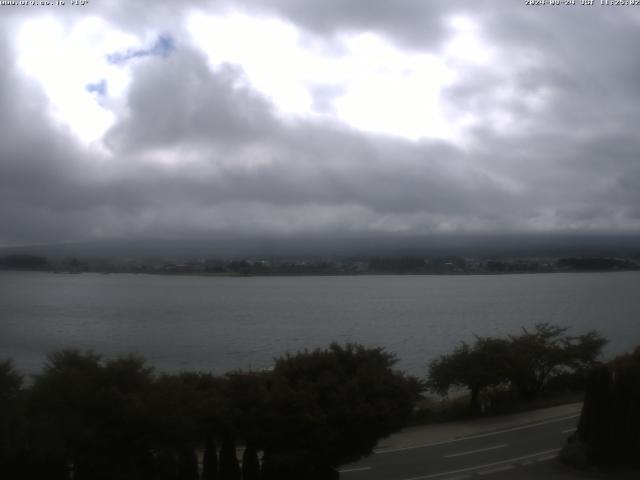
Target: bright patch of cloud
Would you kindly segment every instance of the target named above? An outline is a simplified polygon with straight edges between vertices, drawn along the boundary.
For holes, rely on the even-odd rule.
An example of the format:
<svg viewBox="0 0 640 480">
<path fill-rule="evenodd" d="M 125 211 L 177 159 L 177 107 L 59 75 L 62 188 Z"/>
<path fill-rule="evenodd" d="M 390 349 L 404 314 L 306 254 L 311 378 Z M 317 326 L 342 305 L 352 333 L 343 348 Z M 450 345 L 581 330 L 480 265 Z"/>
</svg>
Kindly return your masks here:
<svg viewBox="0 0 640 480">
<path fill-rule="evenodd" d="M 344 43 L 348 53 L 336 66 L 336 73 L 341 76 L 346 86 L 346 93 L 336 100 L 336 110 L 341 118 L 351 125 L 367 131 L 391 134 L 412 139 L 418 139 L 422 137 L 437 138 L 447 138 L 454 135 L 442 114 L 439 103 L 439 95 L 442 88 L 451 82 L 452 74 L 443 61 L 431 54 L 404 52 L 387 43 L 381 38 L 372 34 L 362 34 L 345 38 Z"/>
<path fill-rule="evenodd" d="M 495 58 L 495 54 L 494 49 L 490 47 L 488 42 L 482 37 L 479 25 L 467 16 L 457 15 L 450 18 L 447 23 L 453 33 L 451 39 L 447 42 L 443 53 L 451 60 L 456 60 L 468 63 L 480 65 L 489 65 Z"/>
<path fill-rule="evenodd" d="M 242 68 L 246 84 L 268 98 L 282 117 L 315 117 L 336 120 L 358 130 L 387 134 L 413 140 L 431 138 L 460 141 L 465 128 L 477 122 L 468 119 L 470 112 L 460 112 L 443 102 L 442 90 L 456 82 L 460 65 L 484 65 L 492 62 L 494 55 L 482 39 L 478 25 L 461 15 L 450 19 L 451 39 L 440 52 L 412 51 L 403 50 L 386 38 L 372 32 L 344 33 L 332 38 L 318 38 L 281 19 L 250 16 L 238 13 L 219 15 L 192 13 L 185 17 L 185 23 L 194 43 L 205 52 L 212 68 L 217 71 L 226 63 Z M 167 34 L 151 37 L 137 37 L 124 33 L 98 17 L 88 17 L 77 23 L 67 32 L 51 17 L 28 21 L 20 31 L 20 64 L 27 73 L 40 81 L 51 102 L 53 116 L 68 126 L 82 140 L 88 143 L 99 141 L 126 109 L 126 94 L 131 81 L 132 61 L 149 56 L 166 57 L 175 50 L 174 38 Z"/>
<path fill-rule="evenodd" d="M 277 19 L 254 18 L 239 14 L 220 16 L 193 14 L 188 18 L 187 26 L 196 44 L 205 51 L 213 68 L 218 68 L 226 62 L 242 67 L 250 85 L 270 99 L 281 114 L 303 116 L 330 115 L 351 126 L 366 131 L 391 134 L 410 139 L 427 138 L 450 138 L 455 136 L 440 109 L 439 96 L 441 89 L 451 82 L 453 74 L 444 61 L 433 54 L 404 51 L 374 33 L 348 34 L 326 41 L 308 38 L 293 25 Z M 330 98 L 314 99 L 314 92 L 332 91 Z"/>
<path fill-rule="evenodd" d="M 64 125 L 84 143 L 89 144 L 100 141 L 105 133 L 115 122 L 120 111 L 124 108 L 125 96 L 131 80 L 130 68 L 107 61 L 107 56 L 114 52 L 139 52 L 146 51 L 148 55 L 165 55 L 174 47 L 170 37 L 162 36 L 149 48 L 145 50 L 142 43 L 137 37 L 120 31 L 99 17 L 87 17 L 75 23 L 68 31 L 53 17 L 41 17 L 24 22 L 19 31 L 18 42 L 18 62 L 23 72 L 38 81 L 49 100 L 50 114 L 59 122 Z M 96 93 L 100 98 L 97 102 Z"/>
<path fill-rule="evenodd" d="M 225 62 L 241 66 L 252 86 L 272 100 L 279 110 L 285 113 L 304 114 L 310 111 L 312 104 L 312 98 L 306 86 L 309 82 L 323 82 L 331 68 L 329 59 L 316 56 L 311 52 L 305 51 L 299 43 L 300 33 L 295 27 L 281 20 L 254 18 L 237 14 L 229 16 L 209 16 L 199 14 L 190 16 L 187 22 L 188 28 L 196 42 L 207 54 L 212 66 L 218 67 Z"/>
</svg>

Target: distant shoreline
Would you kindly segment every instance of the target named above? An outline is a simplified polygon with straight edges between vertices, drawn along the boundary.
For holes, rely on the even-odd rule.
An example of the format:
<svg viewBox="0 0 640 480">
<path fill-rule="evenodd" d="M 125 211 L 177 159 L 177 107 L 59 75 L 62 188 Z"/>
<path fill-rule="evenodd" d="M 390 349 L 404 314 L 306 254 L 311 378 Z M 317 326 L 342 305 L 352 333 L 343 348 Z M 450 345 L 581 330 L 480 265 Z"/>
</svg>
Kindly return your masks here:
<svg viewBox="0 0 640 480">
<path fill-rule="evenodd" d="M 445 272 L 437 273 L 433 272 L 425 273 L 381 272 L 341 273 L 257 273 L 245 274 L 229 272 L 214 273 L 202 272 L 161 272 L 143 271 L 139 272 L 121 271 L 114 272 L 80 271 L 75 272 L 69 271 L 13 269 L 0 268 L 0 272 L 24 273 L 28 272 L 35 273 L 47 273 L 59 275 L 77 275 L 82 274 L 105 275 L 142 275 L 176 277 L 203 277 L 228 278 L 286 277 L 375 277 L 395 276 L 408 277 L 413 276 L 417 277 L 448 276 L 454 277 L 469 276 L 490 276 L 523 275 L 568 274 L 618 273 L 633 272 L 639 272 L 640 268 L 620 270 L 567 270 L 545 271 L 487 272 Z"/>
<path fill-rule="evenodd" d="M 74 274 L 88 272 L 107 274 L 116 273 L 143 273 L 163 275 L 186 275 L 238 277 L 247 276 L 347 276 L 370 275 L 481 275 L 574 272 L 640 271 L 640 257 L 582 256 L 558 257 L 463 257 L 451 256 L 431 257 L 409 256 L 359 258 L 304 258 L 290 259 L 266 258 L 262 259 L 246 258 L 227 260 L 212 258 L 191 259 L 139 258 L 124 259 L 114 258 L 72 257 L 61 259 L 51 259 L 41 256 L 22 254 L 0 258 L 0 269 L 43 271 Z"/>
</svg>

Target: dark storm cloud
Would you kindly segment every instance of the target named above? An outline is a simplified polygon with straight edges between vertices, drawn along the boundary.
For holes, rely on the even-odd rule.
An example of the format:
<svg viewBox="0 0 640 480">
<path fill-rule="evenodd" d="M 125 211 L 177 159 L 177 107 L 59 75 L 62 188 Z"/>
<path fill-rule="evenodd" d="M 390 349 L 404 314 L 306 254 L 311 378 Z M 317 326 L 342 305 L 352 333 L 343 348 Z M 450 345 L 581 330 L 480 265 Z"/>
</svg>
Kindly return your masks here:
<svg viewBox="0 0 640 480">
<path fill-rule="evenodd" d="M 343 32 L 376 31 L 390 35 L 407 46 L 418 48 L 427 44 L 439 43 L 442 39 L 445 28 L 442 22 L 441 12 L 449 10 L 457 3 L 459 5 L 464 2 L 426 2 L 422 0 L 371 1 L 363 0 L 329 0 L 321 2 L 310 0 L 245 0 L 242 4 L 250 8 L 271 12 L 275 12 L 288 18 L 294 23 L 321 35 L 331 35 Z"/>
<path fill-rule="evenodd" d="M 211 72 L 203 56 L 197 52 L 183 47 L 171 57 L 162 62 L 151 62 L 140 65 L 134 72 L 135 79 L 127 99 L 131 113 L 107 134 L 107 143 L 117 151 L 125 150 L 171 146 L 177 143 L 186 144 L 194 142 L 215 145 L 219 143 L 239 144 L 252 141 L 273 123 L 267 102 L 246 88 L 237 86 L 242 80 L 242 73 L 232 66 L 225 66 L 215 74 Z"/>
<path fill-rule="evenodd" d="M 501 194 L 499 186 L 480 171 L 469 165 L 461 172 L 462 154 L 455 147 L 439 142 L 413 143 L 389 137 L 368 135 L 327 123 L 303 121 L 296 125 L 284 123 L 272 114 L 266 101 L 237 84 L 238 73 L 225 67 L 212 75 L 203 57 L 194 52 L 183 50 L 167 61 L 145 65 L 137 75 L 129 96 L 130 116 L 114 127 L 107 136 L 109 144 L 121 155 L 144 154 L 141 150 L 186 152 L 195 147 L 199 149 L 198 164 L 182 172 L 178 170 L 165 178 L 159 169 L 150 186 L 169 195 L 198 199 L 203 204 L 249 201 L 277 205 L 359 205 L 380 213 L 413 213 L 422 211 L 443 214 L 471 207 L 468 197 L 476 194 L 496 202 Z M 156 101 L 165 92 L 171 92 L 171 97 L 162 102 Z M 193 170 L 200 172 L 194 180 Z"/>
<path fill-rule="evenodd" d="M 11 49 L 15 39 L 10 37 L 11 29 L 7 28 L 0 46 L 0 64 L 4 65 L 0 72 L 0 203 L 0 243 L 64 241 L 84 238 L 103 229 L 103 221 L 126 210 L 141 213 L 136 202 L 139 198 L 117 181 L 111 181 L 115 176 L 110 168 L 103 168 L 99 157 L 89 152 L 77 142 L 68 130 L 47 115 L 47 98 L 36 83 L 20 74 L 16 59 Z"/>
<path fill-rule="evenodd" d="M 175 2 L 106 3 L 93 10 L 126 31 L 154 28 L 176 40 L 171 55 L 136 55 L 132 84 L 126 100 L 126 112 L 106 134 L 107 154 L 79 144 L 66 129 L 46 116 L 47 102 L 41 89 L 18 72 L 9 36 L 0 49 L 0 113 L 0 243 L 63 241 L 90 238 L 199 235 L 217 231 L 250 233 L 370 231 L 428 233 L 433 231 L 506 232 L 549 231 L 637 231 L 640 226 L 640 142 L 636 133 L 640 120 L 640 61 L 633 49 L 640 39 L 640 21 L 635 11 L 585 7 L 536 9 L 496 1 L 470 2 L 378 1 L 247 0 L 233 5 L 245 10 L 282 16 L 303 30 L 324 39 L 345 32 L 373 31 L 403 47 L 438 54 L 452 32 L 446 21 L 452 14 L 465 13 L 479 23 L 483 37 L 498 55 L 489 64 L 457 64 L 457 80 L 445 90 L 442 103 L 452 115 L 467 115 L 476 119 L 462 143 L 428 140 L 414 141 L 358 131 L 333 121 L 306 118 L 282 119 L 270 101 L 251 89 L 240 66 L 228 65 L 212 70 L 196 47 L 189 44 L 179 24 Z M 312 93 L 318 111 L 330 112 L 334 98 L 342 94 L 341 85 L 317 86 Z M 224 9 L 226 4 L 191 2 L 181 8 Z M 69 23 L 81 17 L 74 11 L 68 18 Z"/>
<path fill-rule="evenodd" d="M 4 67 L 0 73 L 0 174 L 0 217 L 2 221 L 2 236 L 6 239 L 21 238 L 25 232 L 33 232 L 41 229 L 44 236 L 48 236 L 47 224 L 59 222 L 60 218 L 48 222 L 43 213 L 50 209 L 64 210 L 65 205 L 75 203 L 74 188 L 66 188 L 71 184 L 82 185 L 81 179 L 75 178 L 78 166 L 73 159 L 78 154 L 61 132 L 57 132 L 41 115 L 46 101 L 36 87 L 15 74 L 15 62 L 8 49 L 8 42 L 2 42 L 0 49 L 0 62 Z"/>
</svg>

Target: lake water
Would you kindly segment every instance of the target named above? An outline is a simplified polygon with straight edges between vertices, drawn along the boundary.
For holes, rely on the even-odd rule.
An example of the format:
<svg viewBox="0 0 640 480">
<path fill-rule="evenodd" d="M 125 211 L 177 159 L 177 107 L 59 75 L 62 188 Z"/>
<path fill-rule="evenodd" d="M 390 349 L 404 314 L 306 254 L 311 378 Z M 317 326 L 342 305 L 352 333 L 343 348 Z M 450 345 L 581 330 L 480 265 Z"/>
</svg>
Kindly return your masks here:
<svg viewBox="0 0 640 480">
<path fill-rule="evenodd" d="M 640 272 L 471 276 L 355 276 L 333 277 L 206 277 L 111 274 L 60 274 L 0 271 L 0 359 L 11 357 L 22 371 L 39 371 L 49 352 L 68 347 L 90 349 L 108 356 L 133 352 L 140 354 L 161 370 L 195 369 L 222 373 L 231 369 L 268 368 L 274 357 L 306 348 L 324 347 L 333 341 L 354 341 L 369 346 L 381 346 L 398 355 L 398 368 L 423 376 L 431 359 L 452 349 L 459 341 L 473 339 L 473 335 L 503 335 L 517 333 L 522 328 L 546 321 L 569 327 L 574 334 L 596 328 L 610 340 L 606 353 L 610 356 L 640 345 Z"/>
</svg>

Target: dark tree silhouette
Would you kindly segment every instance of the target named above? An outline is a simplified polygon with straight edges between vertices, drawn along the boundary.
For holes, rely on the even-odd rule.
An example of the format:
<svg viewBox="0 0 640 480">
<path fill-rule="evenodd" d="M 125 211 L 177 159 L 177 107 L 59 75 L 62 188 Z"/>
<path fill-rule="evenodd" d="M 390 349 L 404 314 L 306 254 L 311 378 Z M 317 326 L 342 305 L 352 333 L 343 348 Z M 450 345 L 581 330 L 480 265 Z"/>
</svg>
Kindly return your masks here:
<svg viewBox="0 0 640 480">
<path fill-rule="evenodd" d="M 167 449 L 163 449 L 158 454 L 156 460 L 156 478 L 159 480 L 177 480 L 179 468 L 178 460 L 174 452 Z"/>
<path fill-rule="evenodd" d="M 612 377 L 608 366 L 602 365 L 592 369 L 587 378 L 587 387 L 578 428 L 579 435 L 590 447 L 589 455 L 593 462 L 603 464 L 606 460 L 609 441 L 611 402 L 611 391 Z"/>
<path fill-rule="evenodd" d="M 278 359 L 269 381 L 269 401 L 262 442 L 266 457 L 266 468 L 276 470 L 282 477 L 291 475 L 295 478 L 310 478 L 313 472 L 323 472 L 358 459 L 372 451 L 378 440 L 400 429 L 408 418 L 422 386 L 417 380 L 394 371 L 395 357 L 378 348 L 370 349 L 350 344 L 343 346 L 332 344 L 329 349 L 290 355 Z"/>
<path fill-rule="evenodd" d="M 215 438 L 213 434 L 209 433 L 206 439 L 203 462 L 202 480 L 219 480 L 218 469 L 218 460 L 216 448 Z"/>
<path fill-rule="evenodd" d="M 148 474 L 152 463 L 150 450 L 154 443 L 154 419 L 150 417 L 146 406 L 152 381 L 151 370 L 145 366 L 143 360 L 133 357 L 121 358 L 105 363 L 95 354 L 68 350 L 53 354 L 41 375 L 37 376 L 30 394 L 31 407 L 30 416 L 32 444 L 37 451 L 61 457 L 74 466 L 75 478 L 105 479 L 127 477 L 143 477 Z"/>
<path fill-rule="evenodd" d="M 188 446 L 183 446 L 180 450 L 178 458 L 178 480 L 199 480 L 198 467 L 198 461 L 197 456 L 193 448 L 189 448 Z"/>
<path fill-rule="evenodd" d="M 264 449 L 261 467 L 261 480 L 279 480 L 277 469 L 272 459 L 273 456 L 269 450 L 270 449 Z"/>
<path fill-rule="evenodd" d="M 195 480 L 198 476 L 196 450 L 204 447 L 203 480 L 248 480 L 260 478 L 324 480 L 335 477 L 337 467 L 369 454 L 379 439 L 401 428 L 411 412 L 422 386 L 418 381 L 393 370 L 394 357 L 380 349 L 369 349 L 356 345 L 334 345 L 328 349 L 291 355 L 278 359 L 272 372 L 235 372 L 224 377 L 193 373 L 155 375 L 142 359 L 130 356 L 107 361 L 92 352 L 65 350 L 50 355 L 46 364 L 31 386 L 22 389 L 21 379 L 10 362 L 0 362 L 0 475 L 12 478 L 66 480 L 71 476 L 78 480 Z M 242 473 L 236 455 L 235 438 L 246 446 Z M 224 432 L 219 456 L 212 436 L 213 432 Z M 262 470 L 258 463 L 257 448 L 264 452 Z"/>
<path fill-rule="evenodd" d="M 236 444 L 234 439 L 230 432 L 225 432 L 222 442 L 220 453 L 220 480 L 241 480 L 241 472 L 236 453 Z"/>
<path fill-rule="evenodd" d="M 253 444 L 248 443 L 243 454 L 242 469 L 242 480 L 260 480 L 260 466 L 257 451 Z"/>
<path fill-rule="evenodd" d="M 470 393 L 470 406 L 473 411 L 480 411 L 480 393 L 488 387 L 495 387 L 506 382 L 507 376 L 506 370 L 509 345 L 507 341 L 503 339 L 484 338 L 478 337 L 473 345 L 462 342 L 451 354 L 443 355 L 431 362 L 429 369 L 429 378 L 428 385 L 430 389 L 442 395 L 447 394 L 452 387 L 467 387 Z"/>
<path fill-rule="evenodd" d="M 479 395 L 485 389 L 502 385 L 508 386 L 524 400 L 533 400 L 540 394 L 551 378 L 569 372 L 582 372 L 596 363 L 606 342 L 595 330 L 582 335 L 576 336 L 565 335 L 567 328 L 555 326 L 548 323 L 536 324 L 532 331 L 524 329 L 521 335 L 504 338 L 478 337 L 472 345 L 463 342 L 450 354 L 442 356 L 430 363 L 428 387 L 439 394 L 445 394 L 454 386 L 469 388 L 471 396 L 471 408 L 476 411 L 479 407 Z"/>
<path fill-rule="evenodd" d="M 595 331 L 591 331 L 586 334 L 578 336 L 569 336 L 565 335 L 567 328 L 557 326 L 546 323 L 536 324 L 533 331 L 524 330 L 520 336 L 510 336 L 510 352 L 508 360 L 508 378 L 523 399 L 530 400 L 536 398 L 541 392 L 549 378 L 565 369 L 578 369 L 587 368 L 595 364 L 605 344 L 606 340 Z"/>
<path fill-rule="evenodd" d="M 16 370 L 12 362 L 8 360 L 0 363 L 0 471 L 9 472 L 16 476 L 24 466 L 24 450 L 26 439 L 25 413 L 21 399 L 22 393 L 21 389 L 23 378 Z"/>
<path fill-rule="evenodd" d="M 576 436 L 584 446 L 588 458 L 593 464 L 618 467 L 640 467 L 640 346 L 632 354 L 620 356 L 609 365 L 595 367 L 589 374 L 586 394 Z"/>
</svg>

